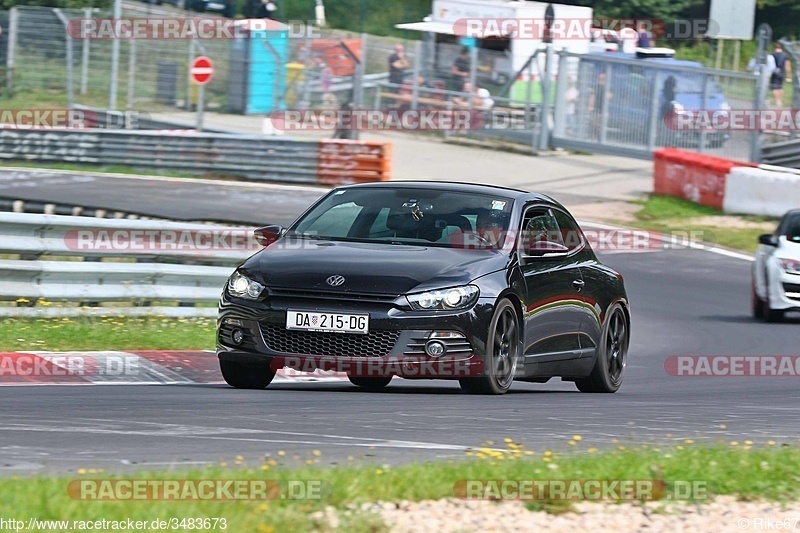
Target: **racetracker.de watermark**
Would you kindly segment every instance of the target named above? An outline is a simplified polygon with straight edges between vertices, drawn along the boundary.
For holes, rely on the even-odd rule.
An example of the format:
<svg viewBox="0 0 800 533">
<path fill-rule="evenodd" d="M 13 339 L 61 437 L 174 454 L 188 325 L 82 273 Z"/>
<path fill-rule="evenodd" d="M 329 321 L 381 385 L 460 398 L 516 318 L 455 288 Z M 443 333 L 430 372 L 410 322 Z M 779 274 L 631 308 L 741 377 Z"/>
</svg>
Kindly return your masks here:
<svg viewBox="0 0 800 533">
<path fill-rule="evenodd" d="M 21 353 L 0 354 L 0 378 L 7 377 L 32 378 L 67 377 L 109 377 L 138 376 L 140 372 L 139 358 L 135 356 L 113 355 L 102 356 L 78 355 L 33 355 Z"/>
<path fill-rule="evenodd" d="M 284 370 L 284 375 L 291 375 L 291 370 L 320 376 L 341 377 L 345 375 L 357 377 L 382 377 L 397 376 L 407 378 L 460 378 L 482 376 L 484 367 L 483 362 L 479 357 L 470 357 L 470 354 L 462 355 L 446 355 L 436 358 L 424 356 L 379 356 L 375 354 L 354 354 L 350 356 L 296 356 L 278 357 L 272 360 L 271 365 L 272 371 L 277 372 L 285 368 L 291 369 L 288 374 Z"/>
<path fill-rule="evenodd" d="M 664 121 L 669 129 L 678 131 L 800 131 L 800 110 L 796 109 L 721 109 L 715 110 L 697 109 L 695 110 L 672 110 L 665 114 Z"/>
<path fill-rule="evenodd" d="M 461 37 L 485 39 L 507 38 L 517 40 L 543 40 L 549 38 L 555 41 L 603 41 L 610 32 L 615 32 L 620 39 L 638 39 L 638 32 L 646 32 L 654 39 L 664 38 L 673 40 L 702 38 L 716 35 L 719 30 L 719 25 L 711 19 L 679 19 L 669 22 L 655 18 L 557 18 L 550 20 L 546 18 L 460 18 L 453 23 L 452 30 L 454 34 Z"/>
<path fill-rule="evenodd" d="M 664 370 L 668 375 L 676 377 L 800 377 L 800 356 L 794 355 L 773 356 L 769 355 L 746 355 L 742 356 L 730 355 L 673 355 L 666 358 L 664 362 Z"/>
<path fill-rule="evenodd" d="M 77 229 L 69 230 L 65 235 L 64 242 L 67 249 L 77 252 L 97 252 L 104 251 L 127 252 L 166 252 L 170 251 L 185 252 L 254 251 L 262 249 L 263 245 L 258 242 L 250 228 L 212 229 L 190 229 Z"/>
<path fill-rule="evenodd" d="M 293 20 L 283 23 L 268 19 L 253 19 L 239 20 L 216 17 L 196 17 L 192 18 L 84 18 L 71 19 L 67 27 L 67 33 L 74 39 L 107 40 L 190 40 L 194 39 L 209 40 L 245 39 L 253 34 L 261 38 L 270 37 L 277 37 L 293 39 L 323 39 L 323 31 L 311 21 Z"/>
<path fill-rule="evenodd" d="M 613 501 L 617 500 L 650 501 L 667 499 L 676 500 L 695 500 L 708 498 L 707 480 L 678 480 L 667 483 L 661 480 L 608 479 L 592 480 L 565 479 L 471 479 L 457 481 L 453 488 L 453 493 L 456 498 L 486 500 L 571 501 Z"/>
<path fill-rule="evenodd" d="M 149 114 L 137 111 L 105 111 L 101 113 L 89 110 L 54 108 L 56 109 L 16 109 L 12 110 L 0 109 L 0 129 L 31 130 L 76 130 L 137 128 L 140 121 L 149 119 Z"/>
<path fill-rule="evenodd" d="M 322 480 L 221 479 L 77 479 L 69 482 L 67 492 L 71 499 L 86 501 L 149 501 L 153 500 L 170 501 L 239 501 L 296 500 L 318 500 L 329 497 L 332 491 L 330 483 Z"/>
</svg>

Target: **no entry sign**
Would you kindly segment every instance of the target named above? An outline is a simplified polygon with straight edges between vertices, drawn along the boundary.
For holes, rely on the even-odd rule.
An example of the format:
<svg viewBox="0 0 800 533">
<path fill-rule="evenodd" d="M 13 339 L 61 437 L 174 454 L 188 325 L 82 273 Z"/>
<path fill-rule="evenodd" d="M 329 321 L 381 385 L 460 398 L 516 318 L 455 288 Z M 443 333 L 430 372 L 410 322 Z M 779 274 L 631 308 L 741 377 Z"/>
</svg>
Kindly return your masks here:
<svg viewBox="0 0 800 533">
<path fill-rule="evenodd" d="M 211 81 L 214 71 L 212 61 L 207 57 L 201 56 L 194 59 L 191 66 L 190 73 L 192 82 L 198 85 L 204 85 Z"/>
</svg>

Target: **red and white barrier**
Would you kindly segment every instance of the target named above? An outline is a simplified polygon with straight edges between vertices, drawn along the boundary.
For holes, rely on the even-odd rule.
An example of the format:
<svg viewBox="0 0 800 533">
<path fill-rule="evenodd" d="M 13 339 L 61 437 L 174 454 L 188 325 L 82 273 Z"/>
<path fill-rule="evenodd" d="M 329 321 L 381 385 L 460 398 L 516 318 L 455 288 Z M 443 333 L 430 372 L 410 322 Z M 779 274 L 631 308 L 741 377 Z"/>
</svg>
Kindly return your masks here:
<svg viewBox="0 0 800 533">
<path fill-rule="evenodd" d="M 673 196 L 732 213 L 768 216 L 780 216 L 788 210 L 800 207 L 800 173 L 792 169 L 738 162 L 712 156 L 668 148 L 654 152 L 654 194 Z"/>
</svg>

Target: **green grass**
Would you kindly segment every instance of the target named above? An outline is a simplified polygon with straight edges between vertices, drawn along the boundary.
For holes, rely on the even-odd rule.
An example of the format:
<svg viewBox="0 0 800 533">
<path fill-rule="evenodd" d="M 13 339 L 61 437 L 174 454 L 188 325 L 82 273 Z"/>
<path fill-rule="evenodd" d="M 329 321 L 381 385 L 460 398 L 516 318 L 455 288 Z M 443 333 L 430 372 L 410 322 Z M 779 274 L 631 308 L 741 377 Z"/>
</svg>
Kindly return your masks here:
<svg viewBox="0 0 800 533">
<path fill-rule="evenodd" d="M 734 495 L 743 500 L 764 499 L 782 501 L 796 500 L 800 494 L 800 450 L 773 443 L 724 443 L 709 448 L 686 442 L 660 448 L 646 447 L 592 453 L 583 441 L 576 443 L 583 453 L 526 452 L 520 444 L 509 442 L 503 451 L 481 449 L 470 453 L 473 457 L 466 460 L 392 467 L 349 463 L 327 467 L 317 466 L 325 458 L 318 452 L 286 461 L 283 452 L 273 453 L 255 464 L 246 464 L 241 457 L 225 457 L 235 451 L 220 451 L 220 463 L 201 469 L 184 472 L 150 471 L 124 475 L 111 475 L 88 465 L 73 474 L 62 477 L 0 478 L 0 499 L 14 516 L 57 520 L 116 519 L 151 520 L 155 518 L 226 518 L 228 531 L 294 531 L 325 530 L 325 525 L 316 514 L 331 505 L 343 521 L 341 525 L 353 531 L 381 531 L 385 528 L 378 516 L 359 509 L 367 502 L 453 498 L 456 482 L 470 480 L 661 480 L 670 488 L 680 481 L 704 482 L 709 495 Z M 264 479 L 277 481 L 282 487 L 291 481 L 315 481 L 323 497 L 316 499 L 275 498 L 265 501 L 91 501 L 72 499 L 67 492 L 68 482 L 78 479 L 218 479 L 225 480 Z M 535 500 L 525 503 L 530 510 L 569 511 L 570 503 Z M 707 495 L 695 494 L 696 501 L 702 502 Z M 237 467 L 230 469 L 227 460 Z"/>
<path fill-rule="evenodd" d="M 758 246 L 758 235 L 771 231 L 777 224 L 777 220 L 765 217 L 747 216 L 738 217 L 748 226 L 759 224 L 753 227 L 731 227 L 730 218 L 723 218 L 726 214 L 716 209 L 673 197 L 652 195 L 646 200 L 633 202 L 642 206 L 642 209 L 635 214 L 637 220 L 633 223 L 625 222 L 626 225 L 634 225 L 643 229 L 667 233 L 701 232 L 704 241 L 726 247 L 753 253 Z M 701 226 L 692 220 L 701 217 L 709 217 Z M 719 222 L 714 221 L 714 217 L 719 217 Z"/>
<path fill-rule="evenodd" d="M 212 350 L 215 345 L 215 320 L 211 318 L 165 318 L 157 316 L 130 318 L 114 315 L 107 317 L 49 318 L 0 318 L 0 351 L 23 351 L 27 350 L 50 351 L 130 350 L 195 350 Z M 108 311 L 113 314 L 113 307 Z"/>
</svg>

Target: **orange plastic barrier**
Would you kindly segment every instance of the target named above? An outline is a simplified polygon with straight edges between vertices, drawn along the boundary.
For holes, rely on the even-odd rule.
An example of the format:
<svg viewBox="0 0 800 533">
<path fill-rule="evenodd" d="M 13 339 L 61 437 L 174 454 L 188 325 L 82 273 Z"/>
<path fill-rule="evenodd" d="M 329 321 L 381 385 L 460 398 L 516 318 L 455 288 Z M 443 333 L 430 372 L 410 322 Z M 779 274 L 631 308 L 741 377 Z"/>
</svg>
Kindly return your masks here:
<svg viewBox="0 0 800 533">
<path fill-rule="evenodd" d="M 316 39 L 311 42 L 311 54 L 314 62 L 318 64 L 324 63 L 327 67 L 331 69 L 334 76 L 351 76 L 355 71 L 355 63 L 353 60 L 342 47 L 344 44 L 360 61 L 362 57 L 362 41 L 358 38 L 346 38 L 342 39 Z M 306 51 L 303 49 L 304 43 L 301 47 L 301 58 Z"/>
<path fill-rule="evenodd" d="M 392 144 L 383 142 L 346 140 L 319 140 L 318 175 L 317 182 L 321 184 L 334 185 L 391 180 Z"/>
<path fill-rule="evenodd" d="M 658 195 L 666 195 L 684 199 L 721 210 L 723 206 L 726 178 L 732 167 L 755 166 L 755 164 L 738 162 L 712 156 L 670 148 L 654 151 L 654 192 Z"/>
</svg>

